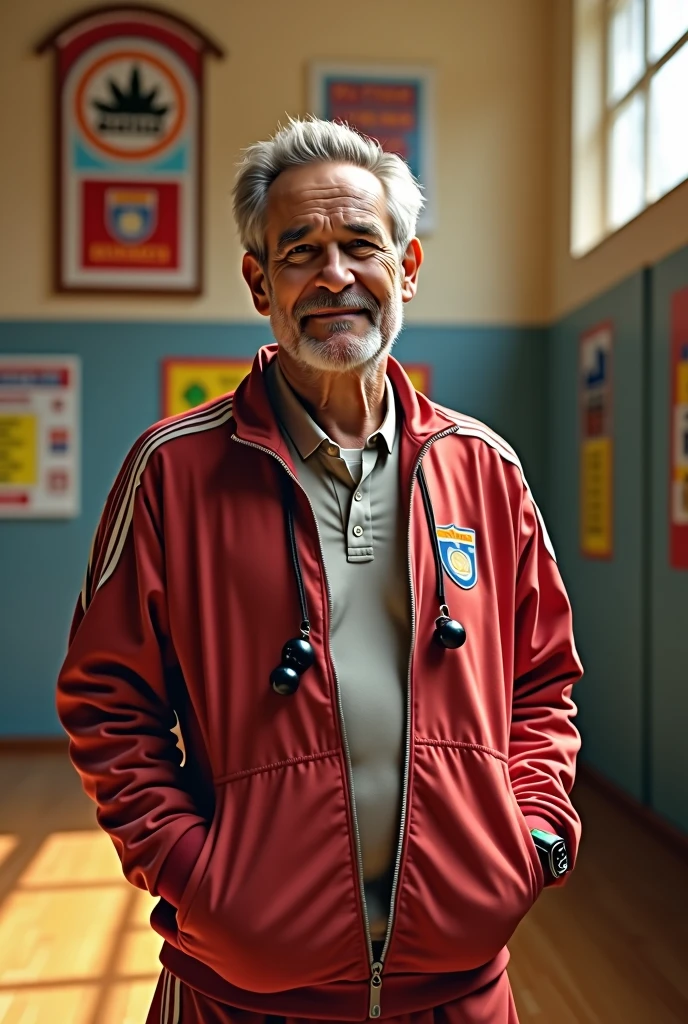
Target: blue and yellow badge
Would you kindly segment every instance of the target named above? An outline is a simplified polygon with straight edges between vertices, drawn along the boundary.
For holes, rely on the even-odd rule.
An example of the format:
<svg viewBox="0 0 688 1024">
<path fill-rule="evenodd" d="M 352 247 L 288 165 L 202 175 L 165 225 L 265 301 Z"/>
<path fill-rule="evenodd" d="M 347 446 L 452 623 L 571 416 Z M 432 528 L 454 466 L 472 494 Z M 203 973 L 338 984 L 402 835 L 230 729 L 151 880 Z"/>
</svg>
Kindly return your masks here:
<svg viewBox="0 0 688 1024">
<path fill-rule="evenodd" d="M 450 578 L 459 586 L 464 589 L 469 589 L 475 586 L 477 579 L 476 535 L 475 530 L 456 526 L 452 524 L 447 526 L 438 526 L 436 530 L 443 565 Z"/>
<path fill-rule="evenodd" d="M 105 192 L 106 222 L 109 233 L 117 241 L 124 244 L 142 243 L 152 235 L 157 225 L 157 191 L 149 190 L 109 188 Z"/>
</svg>

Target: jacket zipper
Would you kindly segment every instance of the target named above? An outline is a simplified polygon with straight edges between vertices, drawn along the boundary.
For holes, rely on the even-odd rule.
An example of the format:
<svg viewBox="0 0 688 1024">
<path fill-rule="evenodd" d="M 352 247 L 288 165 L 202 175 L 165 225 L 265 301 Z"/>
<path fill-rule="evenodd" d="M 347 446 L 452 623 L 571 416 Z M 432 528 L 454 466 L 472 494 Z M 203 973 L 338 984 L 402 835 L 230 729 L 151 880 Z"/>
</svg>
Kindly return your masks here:
<svg viewBox="0 0 688 1024">
<path fill-rule="evenodd" d="M 411 523 L 414 484 L 418 468 L 424 456 L 434 442 L 459 430 L 457 425 L 435 435 L 422 446 L 414 464 L 411 479 L 407 539 L 408 578 L 411 597 L 411 636 L 407 680 L 406 740 L 399 836 L 386 935 L 379 961 L 374 961 L 364 886 L 361 842 L 355 804 L 351 755 L 346 733 L 341 692 L 331 648 L 329 624 L 327 634 L 327 646 L 334 677 L 341 731 L 346 763 L 357 860 L 359 886 L 366 944 L 371 969 L 369 1011 L 369 1018 L 379 1018 L 381 1014 L 382 973 L 393 929 L 397 889 L 399 878 L 407 811 L 411 739 L 411 669 L 416 637 L 416 614 L 410 553 Z M 332 596 L 323 554 L 322 540 L 314 508 L 307 493 L 284 460 L 268 448 L 243 439 L 232 433 L 232 440 L 270 455 L 279 463 L 304 494 L 311 510 L 317 533 L 321 560 L 328 598 L 328 611 L 330 622 L 332 613 Z"/>
<path fill-rule="evenodd" d="M 418 469 L 423 458 L 434 442 L 459 431 L 457 426 L 443 431 L 431 437 L 422 447 L 413 466 L 410 485 L 407 543 L 407 556 L 409 587 L 411 598 L 411 635 L 407 679 L 406 738 L 406 742 L 399 835 L 396 860 L 390 899 L 388 923 L 384 943 L 379 962 L 372 964 L 369 1016 L 374 1018 L 381 1016 L 381 1001 L 382 973 L 390 942 L 395 918 L 396 900 L 400 872 L 407 813 L 411 743 L 411 714 L 412 710 L 411 689 L 411 671 L 416 639 L 416 610 L 411 561 L 411 522 L 414 486 Z"/>
</svg>

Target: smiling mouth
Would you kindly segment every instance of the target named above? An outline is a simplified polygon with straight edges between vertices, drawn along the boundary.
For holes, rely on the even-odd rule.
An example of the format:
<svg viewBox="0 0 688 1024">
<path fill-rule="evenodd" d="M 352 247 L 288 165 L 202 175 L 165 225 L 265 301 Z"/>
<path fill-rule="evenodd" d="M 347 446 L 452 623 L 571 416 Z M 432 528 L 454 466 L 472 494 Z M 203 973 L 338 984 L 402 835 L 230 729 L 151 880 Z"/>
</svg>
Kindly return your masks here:
<svg viewBox="0 0 688 1024">
<path fill-rule="evenodd" d="M 332 309 L 308 314 L 304 319 L 304 321 L 310 318 L 325 320 L 350 318 L 354 316 L 367 315 L 364 309 Z"/>
<path fill-rule="evenodd" d="M 327 310 L 319 311 L 309 314 L 309 316 L 323 317 L 330 316 L 342 316 L 362 313 L 365 311 L 361 309 L 345 308 L 334 308 Z"/>
</svg>

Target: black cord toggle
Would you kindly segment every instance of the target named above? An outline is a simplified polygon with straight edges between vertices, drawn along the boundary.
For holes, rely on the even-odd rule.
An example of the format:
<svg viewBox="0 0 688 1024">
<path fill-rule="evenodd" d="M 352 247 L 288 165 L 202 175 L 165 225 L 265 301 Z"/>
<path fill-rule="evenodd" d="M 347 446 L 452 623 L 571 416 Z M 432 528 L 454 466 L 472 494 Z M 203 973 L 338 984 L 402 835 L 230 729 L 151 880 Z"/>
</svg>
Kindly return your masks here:
<svg viewBox="0 0 688 1024">
<path fill-rule="evenodd" d="M 466 641 L 466 631 L 462 624 L 451 617 L 445 598 L 444 581 L 444 575 L 435 520 L 428 487 L 422 465 L 418 471 L 418 479 L 422 494 L 426 517 L 431 537 L 435 562 L 437 594 L 440 606 L 440 615 L 435 621 L 434 642 L 447 649 L 456 649 L 462 646 Z"/>
<path fill-rule="evenodd" d="M 301 675 L 314 664 L 315 657 L 314 650 L 309 640 L 310 628 L 305 590 L 296 541 L 293 510 L 293 489 L 290 478 L 284 472 L 283 477 L 283 491 L 285 512 L 290 549 L 297 585 L 302 619 L 300 629 L 300 636 L 287 641 L 282 649 L 280 665 L 275 668 L 270 676 L 270 682 L 274 691 L 283 696 L 293 695 L 299 687 Z"/>
</svg>

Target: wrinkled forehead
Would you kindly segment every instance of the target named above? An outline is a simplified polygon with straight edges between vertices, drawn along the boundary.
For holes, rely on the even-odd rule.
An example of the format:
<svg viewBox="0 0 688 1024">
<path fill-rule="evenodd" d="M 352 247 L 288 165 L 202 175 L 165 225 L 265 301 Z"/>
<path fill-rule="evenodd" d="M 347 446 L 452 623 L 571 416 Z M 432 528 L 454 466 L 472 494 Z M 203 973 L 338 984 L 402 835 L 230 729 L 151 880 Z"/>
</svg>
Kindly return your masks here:
<svg viewBox="0 0 688 1024">
<path fill-rule="evenodd" d="M 392 239 L 392 224 L 382 183 L 372 172 L 352 165 L 328 163 L 317 163 L 287 169 L 280 174 L 270 186 L 266 211 L 266 239 L 269 250 L 274 247 L 277 239 L 286 229 L 309 225 L 316 231 L 328 232 L 339 229 L 345 224 L 355 222 L 371 222 L 379 227 L 387 238 Z"/>
</svg>

